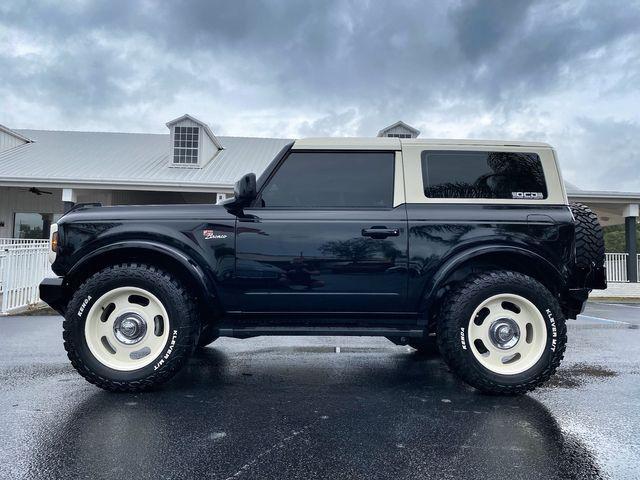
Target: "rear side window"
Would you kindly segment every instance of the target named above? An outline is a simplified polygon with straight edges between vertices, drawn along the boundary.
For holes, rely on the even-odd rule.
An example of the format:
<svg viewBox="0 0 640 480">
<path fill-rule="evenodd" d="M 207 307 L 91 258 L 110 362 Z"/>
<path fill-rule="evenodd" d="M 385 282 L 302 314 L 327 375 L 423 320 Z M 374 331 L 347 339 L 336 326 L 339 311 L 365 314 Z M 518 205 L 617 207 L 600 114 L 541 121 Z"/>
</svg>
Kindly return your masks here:
<svg viewBox="0 0 640 480">
<path fill-rule="evenodd" d="M 395 152 L 292 152 L 268 182 L 262 194 L 263 207 L 312 208 L 382 208 L 391 207 L 393 202 Z"/>
<path fill-rule="evenodd" d="M 423 182 L 425 196 L 431 198 L 470 198 L 493 199 L 528 199 L 535 200 L 547 198 L 547 189 L 540 157 L 534 153 L 478 151 L 422 151 L 421 156 Z"/>
</svg>

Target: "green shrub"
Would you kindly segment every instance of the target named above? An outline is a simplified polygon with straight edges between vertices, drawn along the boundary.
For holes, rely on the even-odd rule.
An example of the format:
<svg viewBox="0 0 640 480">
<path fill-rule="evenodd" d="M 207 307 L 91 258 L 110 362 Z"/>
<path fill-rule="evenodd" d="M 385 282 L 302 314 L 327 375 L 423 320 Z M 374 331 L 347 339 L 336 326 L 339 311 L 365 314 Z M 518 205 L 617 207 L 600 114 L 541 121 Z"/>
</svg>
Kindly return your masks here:
<svg viewBox="0 0 640 480">
<path fill-rule="evenodd" d="M 625 233 L 625 225 L 613 225 L 611 226 L 607 226 L 603 228 L 604 232 L 605 246 L 606 252 L 626 252 Z M 640 251 L 640 224 L 637 227 L 637 247 L 639 253 Z"/>
</svg>

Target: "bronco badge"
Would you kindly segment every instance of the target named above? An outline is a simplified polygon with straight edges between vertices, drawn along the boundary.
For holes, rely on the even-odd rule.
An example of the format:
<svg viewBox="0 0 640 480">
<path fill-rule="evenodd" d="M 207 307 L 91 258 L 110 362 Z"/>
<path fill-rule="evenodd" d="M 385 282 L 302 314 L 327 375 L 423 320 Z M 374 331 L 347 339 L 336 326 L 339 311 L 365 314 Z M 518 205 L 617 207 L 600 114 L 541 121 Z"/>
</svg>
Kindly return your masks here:
<svg viewBox="0 0 640 480">
<path fill-rule="evenodd" d="M 214 239 L 222 239 L 227 238 L 227 234 L 215 234 L 214 230 L 210 229 L 204 229 L 203 231 L 203 235 L 205 240 Z"/>
</svg>

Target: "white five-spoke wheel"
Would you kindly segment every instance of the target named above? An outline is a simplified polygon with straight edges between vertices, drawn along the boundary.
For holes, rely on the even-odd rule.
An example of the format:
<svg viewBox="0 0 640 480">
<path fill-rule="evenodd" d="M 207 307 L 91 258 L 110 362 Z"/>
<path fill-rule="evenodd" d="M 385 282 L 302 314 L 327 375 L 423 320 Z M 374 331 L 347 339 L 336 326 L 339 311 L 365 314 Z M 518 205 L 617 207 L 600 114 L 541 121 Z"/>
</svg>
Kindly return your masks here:
<svg viewBox="0 0 640 480">
<path fill-rule="evenodd" d="M 121 263 L 106 267 L 88 277 L 76 290 L 69 303 L 63 324 L 64 345 L 73 366 L 88 381 L 106 390 L 118 392 L 138 392 L 152 389 L 173 377 L 187 361 L 195 347 L 201 327 L 198 311 L 198 305 L 178 278 L 154 265 L 139 263 Z"/>
<path fill-rule="evenodd" d="M 167 342 L 170 330 L 169 317 L 161 301 L 149 291 L 135 287 L 121 287 L 105 292 L 91 307 L 86 318 L 84 332 L 86 343 L 94 357 L 105 366 L 118 371 L 133 371 L 147 366 L 161 354 Z"/>
<path fill-rule="evenodd" d="M 482 302 L 473 313 L 469 321 L 468 331 L 469 347 L 477 361 L 483 366 L 492 372 L 502 375 L 515 375 L 526 371 L 536 364 L 544 353 L 547 340 L 547 329 L 542 314 L 532 302 L 521 296 L 513 294 L 500 294 L 491 297 Z"/>
</svg>

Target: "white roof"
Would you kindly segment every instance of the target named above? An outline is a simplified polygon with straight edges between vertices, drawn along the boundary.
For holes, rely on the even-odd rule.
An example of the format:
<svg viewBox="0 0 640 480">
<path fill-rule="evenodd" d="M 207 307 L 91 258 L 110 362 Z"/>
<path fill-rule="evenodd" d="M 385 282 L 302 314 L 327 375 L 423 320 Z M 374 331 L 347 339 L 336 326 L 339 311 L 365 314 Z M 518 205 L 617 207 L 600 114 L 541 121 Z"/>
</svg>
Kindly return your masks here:
<svg viewBox="0 0 640 480">
<path fill-rule="evenodd" d="M 552 148 L 548 143 L 502 140 L 458 139 L 425 139 L 421 138 L 407 139 L 383 137 L 365 137 L 361 138 L 353 137 L 326 137 L 322 138 L 310 138 L 295 140 L 294 149 L 312 149 L 333 148 L 356 149 L 383 150 L 399 150 L 403 144 L 419 146 L 484 146 L 511 146 L 545 148 Z"/>
<path fill-rule="evenodd" d="M 318 138 L 308 138 L 296 140 L 293 147 L 295 149 L 338 149 L 371 150 L 398 150 L 402 147 L 398 138 L 378 137 L 373 138 L 365 137 L 361 138 L 355 137 L 320 137 Z"/>
<path fill-rule="evenodd" d="M 4 125 L 0 124 L 0 132 L 3 132 L 25 142 L 29 142 L 32 141 L 28 138 L 15 131 L 10 129 Z"/>
<path fill-rule="evenodd" d="M 282 148 L 292 140 L 283 139 L 240 137 L 218 137 L 224 147 L 214 159 L 202 168 L 174 167 L 172 163 L 169 134 L 151 134 L 32 130 L 16 130 L 19 134 L 29 138 L 32 142 L 0 152 L 0 185 L 50 185 L 76 187 L 135 189 L 153 189 L 187 191 L 212 191 L 229 190 L 237 179 L 246 173 L 253 172 L 259 175 Z"/>
</svg>

